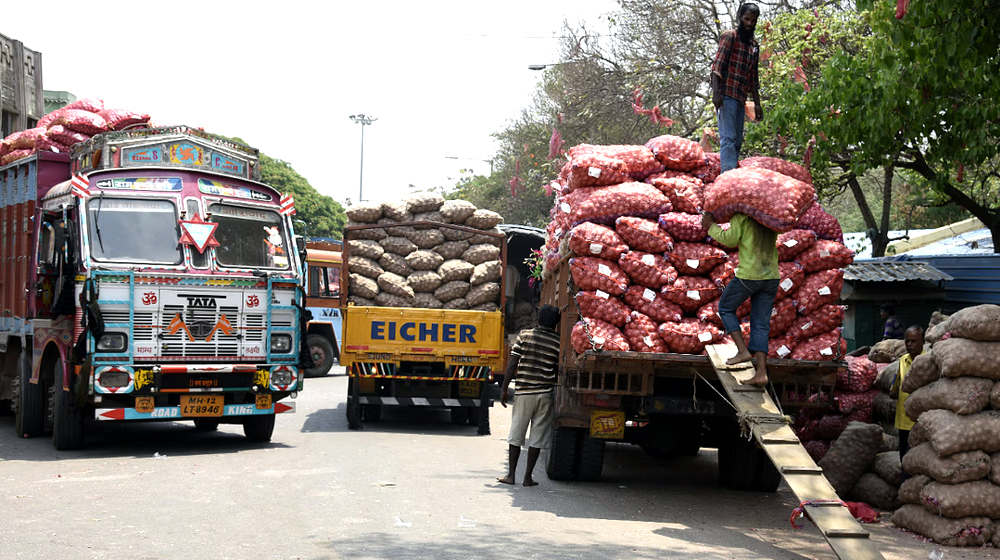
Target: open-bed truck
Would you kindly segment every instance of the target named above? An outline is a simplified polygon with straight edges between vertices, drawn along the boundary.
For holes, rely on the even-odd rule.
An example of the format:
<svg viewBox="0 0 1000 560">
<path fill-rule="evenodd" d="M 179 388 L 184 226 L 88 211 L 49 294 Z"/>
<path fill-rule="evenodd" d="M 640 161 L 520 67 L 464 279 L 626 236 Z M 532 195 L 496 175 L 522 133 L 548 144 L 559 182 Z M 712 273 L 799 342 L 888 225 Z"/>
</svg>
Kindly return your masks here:
<svg viewBox="0 0 1000 560">
<path fill-rule="evenodd" d="M 346 413 L 350 429 L 360 429 L 363 421 L 379 421 L 384 406 L 449 408 L 453 424 L 476 424 L 480 435 L 490 434 L 489 409 L 493 403 L 494 374 L 501 375 L 504 357 L 504 292 L 501 288 L 498 311 L 360 306 L 347 303 L 347 289 L 342 290 L 343 334 L 340 358 L 349 376 Z M 501 271 L 506 269 L 506 244 L 503 234 L 485 232 L 462 226 L 431 222 L 415 222 L 407 225 L 430 227 L 446 227 L 494 237 L 500 246 Z M 350 226 L 345 228 L 342 260 L 349 264 L 349 242 L 358 230 L 380 226 Z M 341 286 L 349 286 L 349 265 L 342 268 Z M 499 286 L 504 286 L 505 277 L 501 277 Z"/>
<path fill-rule="evenodd" d="M 556 397 L 555 433 L 547 467 L 548 477 L 560 480 L 598 480 L 601 475 L 607 441 L 621 441 L 639 445 L 652 457 L 693 454 L 703 447 L 717 447 L 721 484 L 732 489 L 774 491 L 782 477 L 760 444 L 742 434 L 738 410 L 727 399 L 709 356 L 688 354 L 621 352 L 589 350 L 579 355 L 571 345 L 571 331 L 580 316 L 573 295 L 577 293 L 571 277 L 567 258 L 543 281 L 542 302 L 562 309 L 560 359 Z M 770 379 L 781 403 L 787 406 L 821 406 L 826 403 L 804 403 L 800 397 L 823 389 L 830 395 L 838 370 L 847 366 L 841 361 L 816 362 L 785 359 L 768 360 Z"/>
</svg>

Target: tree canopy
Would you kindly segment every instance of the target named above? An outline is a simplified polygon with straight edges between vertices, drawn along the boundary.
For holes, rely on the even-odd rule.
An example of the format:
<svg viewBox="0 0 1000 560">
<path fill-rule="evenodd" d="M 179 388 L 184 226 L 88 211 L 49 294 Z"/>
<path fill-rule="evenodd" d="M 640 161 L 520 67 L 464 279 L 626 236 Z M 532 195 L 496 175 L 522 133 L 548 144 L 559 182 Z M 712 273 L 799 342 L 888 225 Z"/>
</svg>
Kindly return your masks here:
<svg viewBox="0 0 1000 560">
<path fill-rule="evenodd" d="M 296 213 L 295 218 L 306 223 L 305 231 L 297 231 L 297 234 L 303 234 L 309 237 L 331 237 L 342 240 L 343 228 L 347 221 L 345 211 L 341 204 L 331 197 L 321 194 L 313 187 L 285 161 L 271 158 L 261 152 L 260 157 L 262 181 L 284 194 L 290 194 L 294 197 Z"/>
</svg>

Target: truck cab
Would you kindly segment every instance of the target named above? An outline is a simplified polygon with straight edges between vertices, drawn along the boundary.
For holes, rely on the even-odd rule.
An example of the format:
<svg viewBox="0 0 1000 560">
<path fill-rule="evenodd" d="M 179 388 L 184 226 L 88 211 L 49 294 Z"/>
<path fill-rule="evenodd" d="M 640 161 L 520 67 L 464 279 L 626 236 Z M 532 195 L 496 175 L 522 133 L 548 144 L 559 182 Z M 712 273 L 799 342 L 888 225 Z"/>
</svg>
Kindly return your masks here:
<svg viewBox="0 0 1000 560">
<path fill-rule="evenodd" d="M 315 366 L 304 370 L 305 377 L 320 377 L 328 374 L 335 362 L 339 362 L 340 358 L 339 340 L 341 340 L 343 316 L 341 309 L 340 280 L 342 261 L 339 243 L 320 241 L 307 241 L 306 306 L 312 317 L 308 322 L 306 340 Z"/>
</svg>

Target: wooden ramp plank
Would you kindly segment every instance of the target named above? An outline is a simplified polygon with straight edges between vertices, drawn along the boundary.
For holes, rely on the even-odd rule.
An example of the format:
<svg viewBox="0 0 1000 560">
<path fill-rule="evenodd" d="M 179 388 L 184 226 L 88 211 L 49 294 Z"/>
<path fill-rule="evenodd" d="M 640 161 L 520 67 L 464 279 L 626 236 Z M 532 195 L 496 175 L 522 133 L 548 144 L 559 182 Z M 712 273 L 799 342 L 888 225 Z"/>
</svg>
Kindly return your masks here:
<svg viewBox="0 0 1000 560">
<path fill-rule="evenodd" d="M 712 345 L 707 347 L 707 353 L 730 400 L 742 416 L 751 419 L 750 427 L 755 437 L 800 502 L 818 502 L 803 508 L 806 515 L 818 528 L 837 557 L 843 560 L 885 560 L 868 533 L 841 502 L 834 489 L 785 421 L 778 407 L 766 391 L 740 384 L 753 376 L 754 368 L 749 362 L 730 366 L 724 362 L 735 354 L 735 348 L 731 346 Z"/>
</svg>

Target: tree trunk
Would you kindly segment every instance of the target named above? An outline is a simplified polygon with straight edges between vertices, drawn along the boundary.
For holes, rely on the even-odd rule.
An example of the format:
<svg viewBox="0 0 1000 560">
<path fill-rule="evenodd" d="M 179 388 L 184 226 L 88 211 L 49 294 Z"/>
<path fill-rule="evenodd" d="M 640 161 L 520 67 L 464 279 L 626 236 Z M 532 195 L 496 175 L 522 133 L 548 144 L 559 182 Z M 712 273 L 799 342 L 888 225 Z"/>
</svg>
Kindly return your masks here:
<svg viewBox="0 0 1000 560">
<path fill-rule="evenodd" d="M 888 244 L 888 237 L 887 232 L 884 228 L 889 226 L 886 225 L 880 228 L 880 224 L 876 222 L 874 215 L 867 201 L 866 196 L 855 175 L 849 173 L 847 182 L 854 196 L 862 215 L 872 244 L 872 257 L 879 257 L 884 256 L 884 252 Z M 883 205 L 883 223 L 887 222 L 887 215 L 885 211 L 885 205 Z"/>
</svg>

